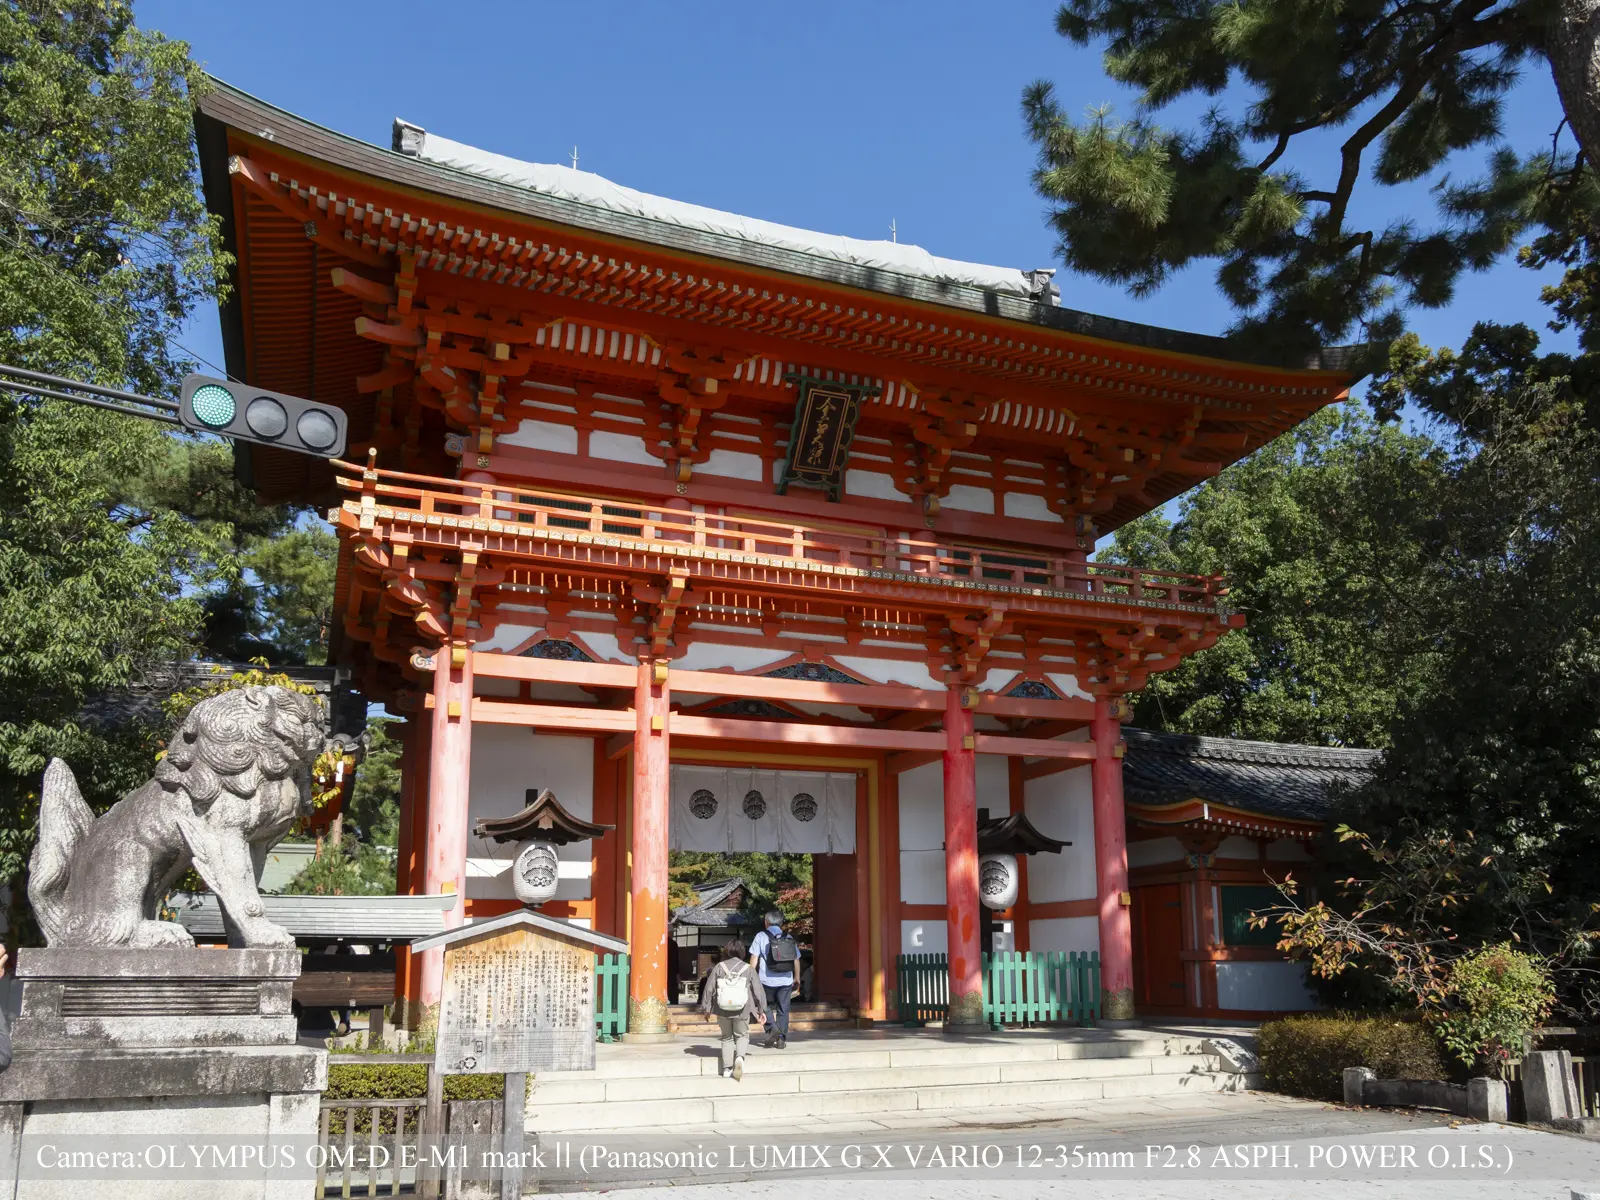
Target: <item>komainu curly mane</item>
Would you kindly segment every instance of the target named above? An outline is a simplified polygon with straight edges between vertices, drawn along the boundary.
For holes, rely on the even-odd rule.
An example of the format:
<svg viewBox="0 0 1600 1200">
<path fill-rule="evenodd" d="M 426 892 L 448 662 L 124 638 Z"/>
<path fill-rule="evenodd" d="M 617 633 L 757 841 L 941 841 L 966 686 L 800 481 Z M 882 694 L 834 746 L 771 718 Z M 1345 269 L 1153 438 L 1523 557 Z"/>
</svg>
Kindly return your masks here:
<svg viewBox="0 0 1600 1200">
<path fill-rule="evenodd" d="M 310 767 L 325 744 L 323 711 L 315 698 L 276 686 L 243 688 L 211 696 L 196 705 L 172 735 L 153 778 L 94 820 L 66 763 L 53 759 L 46 773 L 41 798 L 39 841 L 30 864 L 29 896 L 51 946 L 145 946 L 191 942 L 183 927 L 157 919 L 157 906 L 177 877 L 192 864 L 218 898 L 233 944 L 250 946 L 293 945 L 292 937 L 266 919 L 254 878 L 267 851 L 311 807 Z"/>
</svg>

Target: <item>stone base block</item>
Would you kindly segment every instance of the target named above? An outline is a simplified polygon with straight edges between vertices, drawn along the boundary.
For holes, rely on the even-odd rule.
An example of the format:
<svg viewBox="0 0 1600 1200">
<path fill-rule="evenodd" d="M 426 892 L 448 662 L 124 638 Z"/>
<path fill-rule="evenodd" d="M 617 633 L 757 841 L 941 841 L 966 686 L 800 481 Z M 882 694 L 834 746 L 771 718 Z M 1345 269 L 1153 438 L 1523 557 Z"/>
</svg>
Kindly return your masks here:
<svg viewBox="0 0 1600 1200">
<path fill-rule="evenodd" d="M 178 946 L 160 950 L 119 948 L 23 949 L 18 954 L 17 977 L 22 989 L 20 1014 L 11 1032 L 14 1047 L 36 1049 L 294 1045 L 297 1033 L 291 1006 L 293 985 L 300 972 L 300 954 L 294 949 L 213 950 Z"/>
<path fill-rule="evenodd" d="M 22 1051 L 0 1078 L 0 1196 L 22 1200 L 74 1200 L 102 1195 L 120 1200 L 210 1200 L 222 1196 L 269 1200 L 304 1200 L 314 1177 L 311 1155 L 317 1140 L 320 1097 L 326 1086 L 327 1051 L 295 1046 L 188 1049 Z M 192 1169 L 161 1179 L 160 1165 L 143 1158 L 132 1161 L 103 1156 L 152 1154 L 152 1146 L 180 1161 L 193 1153 L 210 1154 L 210 1147 L 240 1156 L 220 1166 L 212 1156 L 203 1172 Z M 260 1164 L 263 1151 L 269 1151 L 280 1168 L 273 1172 Z M 245 1157 L 243 1147 L 256 1147 L 256 1159 Z"/>
</svg>

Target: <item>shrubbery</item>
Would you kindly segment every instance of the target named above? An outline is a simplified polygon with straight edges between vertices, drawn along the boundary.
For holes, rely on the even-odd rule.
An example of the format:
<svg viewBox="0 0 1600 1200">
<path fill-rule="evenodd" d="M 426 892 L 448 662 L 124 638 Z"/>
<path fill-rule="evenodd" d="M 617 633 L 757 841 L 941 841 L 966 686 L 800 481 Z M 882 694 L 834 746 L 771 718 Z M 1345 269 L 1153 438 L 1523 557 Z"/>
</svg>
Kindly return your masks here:
<svg viewBox="0 0 1600 1200">
<path fill-rule="evenodd" d="M 1525 1039 L 1553 1007 L 1556 993 L 1549 973 L 1538 960 L 1504 943 L 1483 948 L 1452 963 L 1449 986 L 1450 1010 L 1437 1019 L 1438 1032 L 1445 1046 L 1468 1067 L 1502 1078 L 1511 1058 L 1521 1055 Z"/>
<path fill-rule="evenodd" d="M 1339 1101 L 1343 1097 L 1342 1074 L 1346 1067 L 1369 1067 L 1382 1079 L 1442 1079 L 1447 1072 L 1433 1033 L 1419 1021 L 1389 1017 L 1335 1014 L 1297 1016 L 1266 1022 L 1259 1029 L 1257 1046 L 1267 1089 L 1320 1100 Z"/>
</svg>

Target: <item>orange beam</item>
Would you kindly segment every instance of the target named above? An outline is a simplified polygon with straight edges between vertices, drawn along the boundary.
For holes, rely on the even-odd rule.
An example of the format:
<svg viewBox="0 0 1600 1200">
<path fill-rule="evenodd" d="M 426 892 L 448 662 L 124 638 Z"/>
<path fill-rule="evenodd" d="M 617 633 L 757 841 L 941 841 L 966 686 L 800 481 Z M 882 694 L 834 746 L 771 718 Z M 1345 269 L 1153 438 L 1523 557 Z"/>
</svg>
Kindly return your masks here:
<svg viewBox="0 0 1600 1200">
<path fill-rule="evenodd" d="M 944 711 L 945 691 L 896 685 L 841 684 L 705 671 L 671 670 L 673 692 L 736 698 L 747 698 L 905 710 Z M 635 668 L 631 666 L 528 658 L 476 650 L 473 669 L 478 676 L 625 689 L 633 688 Z M 1055 701 L 996 696 L 980 693 L 977 712 L 993 715 L 1087 722 L 1092 717 L 1093 701 L 1073 699 Z"/>
</svg>

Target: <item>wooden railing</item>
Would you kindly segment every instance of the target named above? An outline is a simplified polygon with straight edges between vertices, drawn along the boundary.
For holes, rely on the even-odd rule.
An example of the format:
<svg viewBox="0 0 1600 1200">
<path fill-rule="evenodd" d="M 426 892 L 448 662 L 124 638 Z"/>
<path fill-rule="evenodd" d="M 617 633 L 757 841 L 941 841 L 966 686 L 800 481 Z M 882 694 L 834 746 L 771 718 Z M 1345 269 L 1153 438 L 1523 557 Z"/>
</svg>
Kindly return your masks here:
<svg viewBox="0 0 1600 1200">
<path fill-rule="evenodd" d="M 935 540 L 922 531 L 855 524 L 844 522 L 827 524 L 752 515 L 737 511 L 693 512 L 640 500 L 592 497 L 520 485 L 472 483 L 337 463 L 339 487 L 361 495 L 363 503 L 435 517 L 476 519 L 525 526 L 550 533 L 577 531 L 619 543 L 673 543 L 796 561 L 967 581 L 990 581 L 1094 595 L 1212 607 L 1228 592 L 1221 578 L 1089 562 L 1081 557 L 1036 549 Z"/>
<path fill-rule="evenodd" d="M 982 972 L 984 1016 L 991 1028 L 1070 1023 L 1086 1026 L 1097 1024 L 1100 1014 L 1100 964 L 1098 952 L 1008 952 L 982 955 Z M 898 1017 L 904 1025 L 919 1025 L 945 1020 L 948 1014 L 948 956 L 942 952 L 896 956 Z"/>
</svg>

